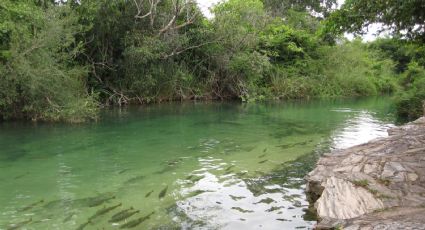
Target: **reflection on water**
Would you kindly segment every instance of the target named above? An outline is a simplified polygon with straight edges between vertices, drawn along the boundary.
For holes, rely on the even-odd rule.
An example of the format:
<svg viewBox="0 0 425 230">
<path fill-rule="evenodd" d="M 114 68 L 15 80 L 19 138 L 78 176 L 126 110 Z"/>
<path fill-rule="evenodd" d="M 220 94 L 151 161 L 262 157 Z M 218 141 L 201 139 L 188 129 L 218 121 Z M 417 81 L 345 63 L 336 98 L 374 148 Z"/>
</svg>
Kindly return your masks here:
<svg viewBox="0 0 425 230">
<path fill-rule="evenodd" d="M 310 229 L 315 223 L 314 217 L 308 212 L 305 198 L 303 177 L 311 170 L 320 154 L 334 148 L 343 148 L 386 135 L 385 129 L 392 126 L 388 100 L 384 99 L 296 102 L 261 104 L 212 103 L 208 104 L 169 104 L 115 111 L 106 111 L 101 122 L 85 125 L 6 123 L 0 124 L 0 229 L 216 229 Z"/>
<path fill-rule="evenodd" d="M 342 149 L 361 144 L 369 141 L 376 138 L 388 136 L 387 129 L 394 127 L 394 124 L 387 121 L 383 121 L 373 116 L 371 112 L 363 110 L 359 111 L 353 111 L 349 109 L 342 110 L 332 110 L 338 112 L 346 112 L 353 113 L 353 117 L 349 119 L 342 125 L 334 131 L 331 137 L 332 139 L 332 149 Z"/>
<path fill-rule="evenodd" d="M 249 179 L 244 177 L 248 171 L 240 171 L 236 167 L 229 166 L 220 159 L 207 158 L 209 159 L 198 159 L 203 167 L 192 174 L 202 178 L 195 183 L 189 182 L 188 186 L 186 186 L 187 181 L 178 181 L 182 186 L 181 192 L 183 197 L 187 198 L 177 202 L 177 207 L 178 211 L 183 212 L 192 220 L 199 220 L 203 221 L 203 226 L 197 226 L 201 228 L 209 229 L 213 226 L 222 229 L 256 229 L 260 228 L 269 229 L 282 229 L 282 227 L 291 228 L 306 226 L 311 226 L 312 222 L 303 220 L 304 211 L 301 209 L 308 206 L 303 194 L 303 186 L 294 189 L 279 183 L 267 183 L 268 177 L 253 178 Z"/>
</svg>

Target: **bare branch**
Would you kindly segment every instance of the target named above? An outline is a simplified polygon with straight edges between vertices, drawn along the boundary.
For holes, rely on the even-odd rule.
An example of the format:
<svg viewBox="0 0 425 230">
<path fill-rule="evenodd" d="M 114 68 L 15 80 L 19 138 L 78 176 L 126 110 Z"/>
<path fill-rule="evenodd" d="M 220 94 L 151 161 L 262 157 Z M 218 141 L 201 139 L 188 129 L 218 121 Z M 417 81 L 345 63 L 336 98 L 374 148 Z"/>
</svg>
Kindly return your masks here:
<svg viewBox="0 0 425 230">
<path fill-rule="evenodd" d="M 161 0 L 149 0 L 150 4 L 150 9 L 148 13 L 143 16 L 150 16 L 150 24 L 151 28 L 153 28 L 156 12 L 157 5 L 158 5 Z"/>
<path fill-rule="evenodd" d="M 163 34 L 164 33 L 170 29 L 172 25 L 173 24 L 174 24 L 177 18 L 177 17 L 175 14 L 173 17 L 167 25 L 159 31 L 159 35 Z"/>
<path fill-rule="evenodd" d="M 136 6 L 138 12 L 135 16 L 136 19 L 141 19 L 145 18 L 149 16 L 150 20 L 150 24 L 152 28 L 153 26 L 156 12 L 156 8 L 158 4 L 161 0 L 149 0 L 150 6 L 150 8 L 148 12 L 143 15 L 141 15 L 143 10 L 142 7 L 144 6 L 142 5 L 144 0 L 141 0 L 139 4 L 137 1 L 138 0 L 133 0 Z"/>
<path fill-rule="evenodd" d="M 139 14 L 140 16 L 141 11 L 142 11 L 141 7 L 143 3 L 144 0 L 141 0 L 140 5 L 139 4 L 137 1 L 138 0 L 133 0 L 133 2 L 134 2 L 138 12 L 136 16 L 135 16 L 136 18 Z"/>
<path fill-rule="evenodd" d="M 196 16 L 199 14 L 195 13 L 190 19 L 182 24 L 176 26 L 171 29 L 176 30 L 186 26 L 193 23 L 196 18 Z"/>
<path fill-rule="evenodd" d="M 151 6 L 150 11 L 144 15 L 140 16 L 140 13 L 141 15 L 143 8 L 142 10 L 142 5 L 144 1 L 145 0 L 141 0 L 139 5 L 139 3 L 137 3 L 137 0 L 134 0 L 134 2 L 136 6 L 138 12 L 136 16 L 135 14 L 135 18 L 142 19 L 152 14 L 152 0 L 150 0 Z"/>
<path fill-rule="evenodd" d="M 137 15 L 136 14 L 135 18 L 142 19 L 146 17 L 151 15 L 153 13 L 150 11 L 146 14 L 141 16 Z"/>
<path fill-rule="evenodd" d="M 217 40 L 218 41 L 213 41 L 207 42 L 192 46 L 190 46 L 180 50 L 176 49 L 171 53 L 163 56 L 162 55 L 161 59 L 166 59 L 171 57 L 174 56 L 178 55 L 189 50 L 199 48 L 208 44 L 216 43 L 219 41 Z"/>
<path fill-rule="evenodd" d="M 180 5 L 180 1 L 178 0 L 173 1 L 174 8 L 174 12 L 173 16 L 169 22 L 166 26 L 159 30 L 159 35 L 161 35 L 166 32 L 170 30 L 176 30 L 186 26 L 192 24 L 196 18 L 197 14 L 198 13 L 193 14 L 190 19 L 179 25 L 175 25 L 176 22 L 178 17 L 183 13 L 186 8 L 187 12 L 190 10 L 190 5 L 192 4 L 196 4 L 191 0 L 186 0 L 186 1 L 181 7 Z"/>
</svg>

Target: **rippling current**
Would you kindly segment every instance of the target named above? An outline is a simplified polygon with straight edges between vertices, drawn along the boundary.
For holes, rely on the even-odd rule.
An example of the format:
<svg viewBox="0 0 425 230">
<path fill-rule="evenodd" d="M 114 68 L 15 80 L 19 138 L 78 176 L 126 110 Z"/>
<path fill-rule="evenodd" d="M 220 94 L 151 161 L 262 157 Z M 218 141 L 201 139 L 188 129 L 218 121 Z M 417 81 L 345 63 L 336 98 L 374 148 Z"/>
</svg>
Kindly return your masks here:
<svg viewBox="0 0 425 230">
<path fill-rule="evenodd" d="M 250 104 L 228 103 L 196 103 L 156 105 L 143 107 L 104 111 L 100 122 L 78 125 L 7 122 L 0 125 L 0 229 L 311 229 L 315 223 L 314 216 L 309 213 L 304 191 L 305 187 L 303 178 L 313 167 L 320 154 L 335 149 L 345 148 L 387 135 L 386 129 L 393 126 L 393 119 L 388 98 L 373 98 L 353 100 L 266 103 Z"/>
</svg>

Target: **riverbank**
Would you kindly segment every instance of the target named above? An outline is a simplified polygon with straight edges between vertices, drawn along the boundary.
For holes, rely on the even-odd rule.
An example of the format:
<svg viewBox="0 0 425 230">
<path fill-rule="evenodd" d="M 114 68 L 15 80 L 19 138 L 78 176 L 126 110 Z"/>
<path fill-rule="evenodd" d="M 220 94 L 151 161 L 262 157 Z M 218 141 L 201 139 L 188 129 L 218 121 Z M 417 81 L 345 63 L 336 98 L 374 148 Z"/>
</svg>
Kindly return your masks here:
<svg viewBox="0 0 425 230">
<path fill-rule="evenodd" d="M 307 192 L 310 203 L 313 205 L 319 219 L 318 229 L 424 229 L 425 223 L 425 116 L 413 122 L 388 130 L 389 137 L 378 139 L 365 144 L 326 154 L 318 161 L 315 169 L 306 176 L 307 184 Z"/>
</svg>

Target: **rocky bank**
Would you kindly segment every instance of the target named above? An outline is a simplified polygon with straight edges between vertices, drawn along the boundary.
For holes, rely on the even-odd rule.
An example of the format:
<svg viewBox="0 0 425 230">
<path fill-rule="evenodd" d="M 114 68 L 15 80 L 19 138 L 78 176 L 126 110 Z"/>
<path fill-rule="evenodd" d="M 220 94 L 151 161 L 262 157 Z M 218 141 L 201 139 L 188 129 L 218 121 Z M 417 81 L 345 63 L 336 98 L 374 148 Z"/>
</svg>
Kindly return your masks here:
<svg viewBox="0 0 425 230">
<path fill-rule="evenodd" d="M 326 154 L 319 160 L 315 169 L 306 176 L 307 184 L 307 193 L 310 201 L 313 205 L 319 219 L 317 229 L 425 229 L 425 116 L 413 122 L 388 130 L 389 137 L 378 139 L 365 144 Z"/>
</svg>

